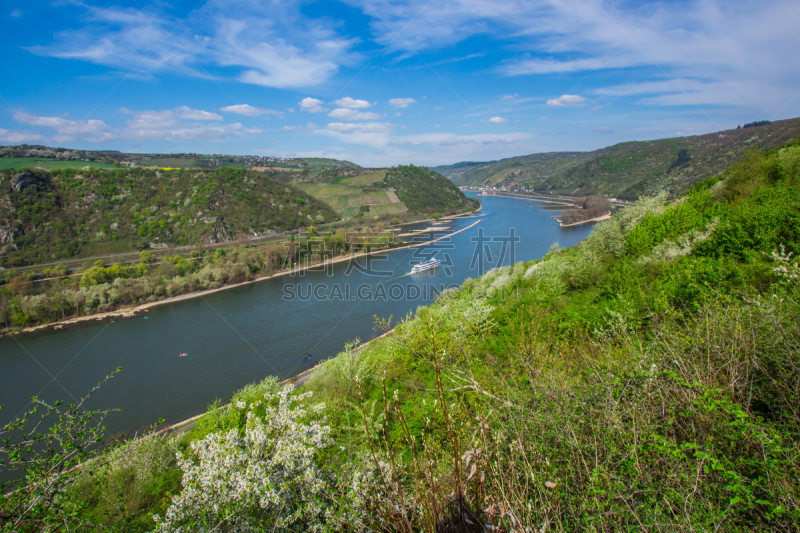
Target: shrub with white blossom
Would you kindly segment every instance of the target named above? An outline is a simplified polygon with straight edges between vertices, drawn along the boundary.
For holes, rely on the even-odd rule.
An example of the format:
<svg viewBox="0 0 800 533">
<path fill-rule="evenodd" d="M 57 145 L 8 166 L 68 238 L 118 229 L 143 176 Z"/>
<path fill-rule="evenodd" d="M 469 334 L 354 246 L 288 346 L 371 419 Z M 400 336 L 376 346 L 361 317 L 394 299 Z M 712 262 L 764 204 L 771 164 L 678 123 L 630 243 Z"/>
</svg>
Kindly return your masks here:
<svg viewBox="0 0 800 533">
<path fill-rule="evenodd" d="M 233 408 L 247 410 L 247 420 L 243 438 L 236 429 L 212 434 L 191 444 L 192 456 L 177 455 L 183 474 L 183 490 L 174 500 L 164 517 L 154 516 L 159 532 L 237 531 L 261 531 L 267 522 L 274 531 L 321 531 L 322 517 L 326 505 L 324 499 L 326 484 L 315 462 L 316 454 L 331 442 L 329 426 L 323 425 L 324 420 L 305 422 L 307 410 L 300 402 L 310 396 L 311 392 L 292 397 L 292 387 L 288 386 L 278 393 L 265 395 L 266 416 L 262 419 L 254 414 L 257 403 L 238 402 Z M 325 407 L 321 404 L 311 408 L 314 413 Z"/>
</svg>

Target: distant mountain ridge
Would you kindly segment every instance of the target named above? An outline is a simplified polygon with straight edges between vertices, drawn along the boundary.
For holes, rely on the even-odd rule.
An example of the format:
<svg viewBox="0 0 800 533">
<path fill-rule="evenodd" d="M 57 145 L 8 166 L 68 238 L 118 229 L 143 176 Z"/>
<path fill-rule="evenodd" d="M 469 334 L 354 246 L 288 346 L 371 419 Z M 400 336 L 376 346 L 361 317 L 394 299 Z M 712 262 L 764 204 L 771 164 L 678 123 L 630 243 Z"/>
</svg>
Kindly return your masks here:
<svg viewBox="0 0 800 533">
<path fill-rule="evenodd" d="M 21 145 L 0 146 L 0 168 L 17 168 L 39 166 L 47 170 L 62 168 L 80 168 L 84 166 L 103 167 L 117 166 L 128 167 L 132 166 L 170 168 L 204 168 L 211 169 L 225 167 L 250 168 L 259 166 L 319 170 L 351 168 L 362 168 L 358 165 L 348 161 L 324 158 L 290 158 L 267 156 L 184 153 L 128 153 L 111 150 L 86 150 L 23 144 Z"/>
<path fill-rule="evenodd" d="M 590 152 L 555 152 L 535 154 L 482 163 L 470 162 L 434 167 L 460 186 L 506 186 L 560 194 L 587 195 L 600 194 L 605 196 L 632 199 L 666 190 L 674 195 L 683 194 L 695 183 L 723 171 L 753 149 L 771 150 L 800 137 L 800 118 L 772 122 L 760 121 L 749 127 L 727 130 L 703 135 L 671 138 L 649 141 L 626 142 Z"/>
</svg>

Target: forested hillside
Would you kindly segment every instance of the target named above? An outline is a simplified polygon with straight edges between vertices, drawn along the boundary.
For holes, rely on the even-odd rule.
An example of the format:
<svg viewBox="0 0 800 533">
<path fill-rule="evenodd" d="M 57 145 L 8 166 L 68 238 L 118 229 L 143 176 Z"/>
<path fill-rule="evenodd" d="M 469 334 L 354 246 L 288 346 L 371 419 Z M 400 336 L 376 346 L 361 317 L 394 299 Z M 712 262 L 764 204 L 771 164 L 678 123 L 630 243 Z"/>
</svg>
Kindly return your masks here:
<svg viewBox="0 0 800 533">
<path fill-rule="evenodd" d="M 412 211 L 425 212 L 437 211 L 446 212 L 472 205 L 472 203 L 454 184 L 438 173 L 426 167 L 402 166 L 388 169 L 383 184 L 394 189 L 399 199 Z"/>
<path fill-rule="evenodd" d="M 773 122 L 764 121 L 747 125 L 742 128 L 703 135 L 636 142 L 623 143 L 590 152 L 556 152 L 509 158 L 475 167 L 451 178 L 457 185 L 525 187 L 536 191 L 578 195 L 592 195 L 597 194 L 634 200 L 641 196 L 667 191 L 673 195 L 683 194 L 695 183 L 721 172 L 744 157 L 751 150 L 772 150 L 800 136 L 800 118 Z"/>
<path fill-rule="evenodd" d="M 442 165 L 434 167 L 431 167 L 431 169 L 441 174 L 449 179 L 454 180 L 470 170 L 479 167 L 483 167 L 492 163 L 496 163 L 496 161 L 492 161 L 488 162 L 461 162 L 450 165 Z"/>
<path fill-rule="evenodd" d="M 294 187 L 271 179 L 258 172 L 232 168 L 213 170 L 154 170 L 142 168 L 107 170 L 93 168 L 88 170 L 63 169 L 50 172 L 38 169 L 0 171 L 0 264 L 7 267 L 46 262 L 78 256 L 88 256 L 147 248 L 154 244 L 179 245 L 226 242 L 242 236 L 259 236 L 337 220 L 337 214 L 326 205 Z"/>
</svg>

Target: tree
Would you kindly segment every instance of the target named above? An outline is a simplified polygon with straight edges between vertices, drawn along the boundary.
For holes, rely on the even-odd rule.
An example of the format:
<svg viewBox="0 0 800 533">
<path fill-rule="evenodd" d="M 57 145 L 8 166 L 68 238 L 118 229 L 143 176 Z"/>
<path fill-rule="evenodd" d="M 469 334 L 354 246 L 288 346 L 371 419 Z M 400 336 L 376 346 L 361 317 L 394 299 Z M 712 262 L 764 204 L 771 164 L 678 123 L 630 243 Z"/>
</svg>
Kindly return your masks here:
<svg viewBox="0 0 800 533">
<path fill-rule="evenodd" d="M 22 276 L 15 276 L 9 283 L 9 291 L 13 294 L 24 295 L 28 294 L 31 285 L 30 281 L 26 278 Z"/>
<path fill-rule="evenodd" d="M 83 405 L 99 387 L 122 369 L 118 368 L 81 399 L 66 406 L 61 402 L 49 404 L 35 397 L 31 401 L 34 407 L 0 428 L 0 479 L 13 479 L 0 483 L 0 521 L 4 531 L 73 531 L 85 524 L 85 518 L 81 516 L 81 508 L 74 505 L 68 496 L 68 491 L 78 476 L 88 474 L 87 470 L 78 466 L 85 465 L 93 447 L 102 441 L 105 429 L 102 421 L 110 411 L 86 410 Z"/>
<path fill-rule="evenodd" d="M 86 271 L 81 278 L 80 286 L 84 288 L 104 283 L 107 281 L 107 275 L 106 270 L 102 267 L 95 266 L 86 270 Z"/>
</svg>

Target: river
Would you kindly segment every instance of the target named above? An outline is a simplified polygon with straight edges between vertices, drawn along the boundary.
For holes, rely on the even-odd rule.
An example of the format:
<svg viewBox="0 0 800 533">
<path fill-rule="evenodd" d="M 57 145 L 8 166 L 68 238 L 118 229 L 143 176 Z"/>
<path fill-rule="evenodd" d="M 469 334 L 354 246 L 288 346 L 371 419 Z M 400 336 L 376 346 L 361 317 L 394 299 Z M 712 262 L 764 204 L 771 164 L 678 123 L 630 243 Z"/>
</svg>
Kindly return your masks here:
<svg viewBox="0 0 800 533">
<path fill-rule="evenodd" d="M 480 276 L 479 267 L 489 268 L 514 261 L 532 260 L 544 256 L 554 241 L 565 247 L 573 246 L 590 233 L 591 225 L 562 228 L 550 216 L 557 213 L 541 204 L 522 198 L 484 196 L 481 216 L 454 220 L 455 232 L 479 220 L 480 224 L 441 242 L 421 247 L 397 250 L 365 261 L 337 263 L 326 271 L 307 272 L 302 276 L 283 276 L 197 298 L 153 307 L 145 316 L 87 323 L 64 330 L 0 338 L 0 404 L 5 406 L 0 415 L 3 424 L 28 407 L 30 397 L 71 402 L 83 395 L 114 369 L 121 366 L 124 370 L 93 395 L 89 407 L 121 409 L 106 419 L 108 433 L 134 432 L 163 418 L 171 424 L 201 413 L 216 397 L 226 403 L 236 389 L 270 375 L 288 378 L 341 351 L 345 342 L 358 337 L 365 341 L 375 336 L 373 316 L 399 318 L 432 301 L 434 290 Z M 420 275 L 408 276 L 411 266 L 436 251 L 442 267 Z M 513 234 L 520 240 L 511 244 Z"/>
</svg>

